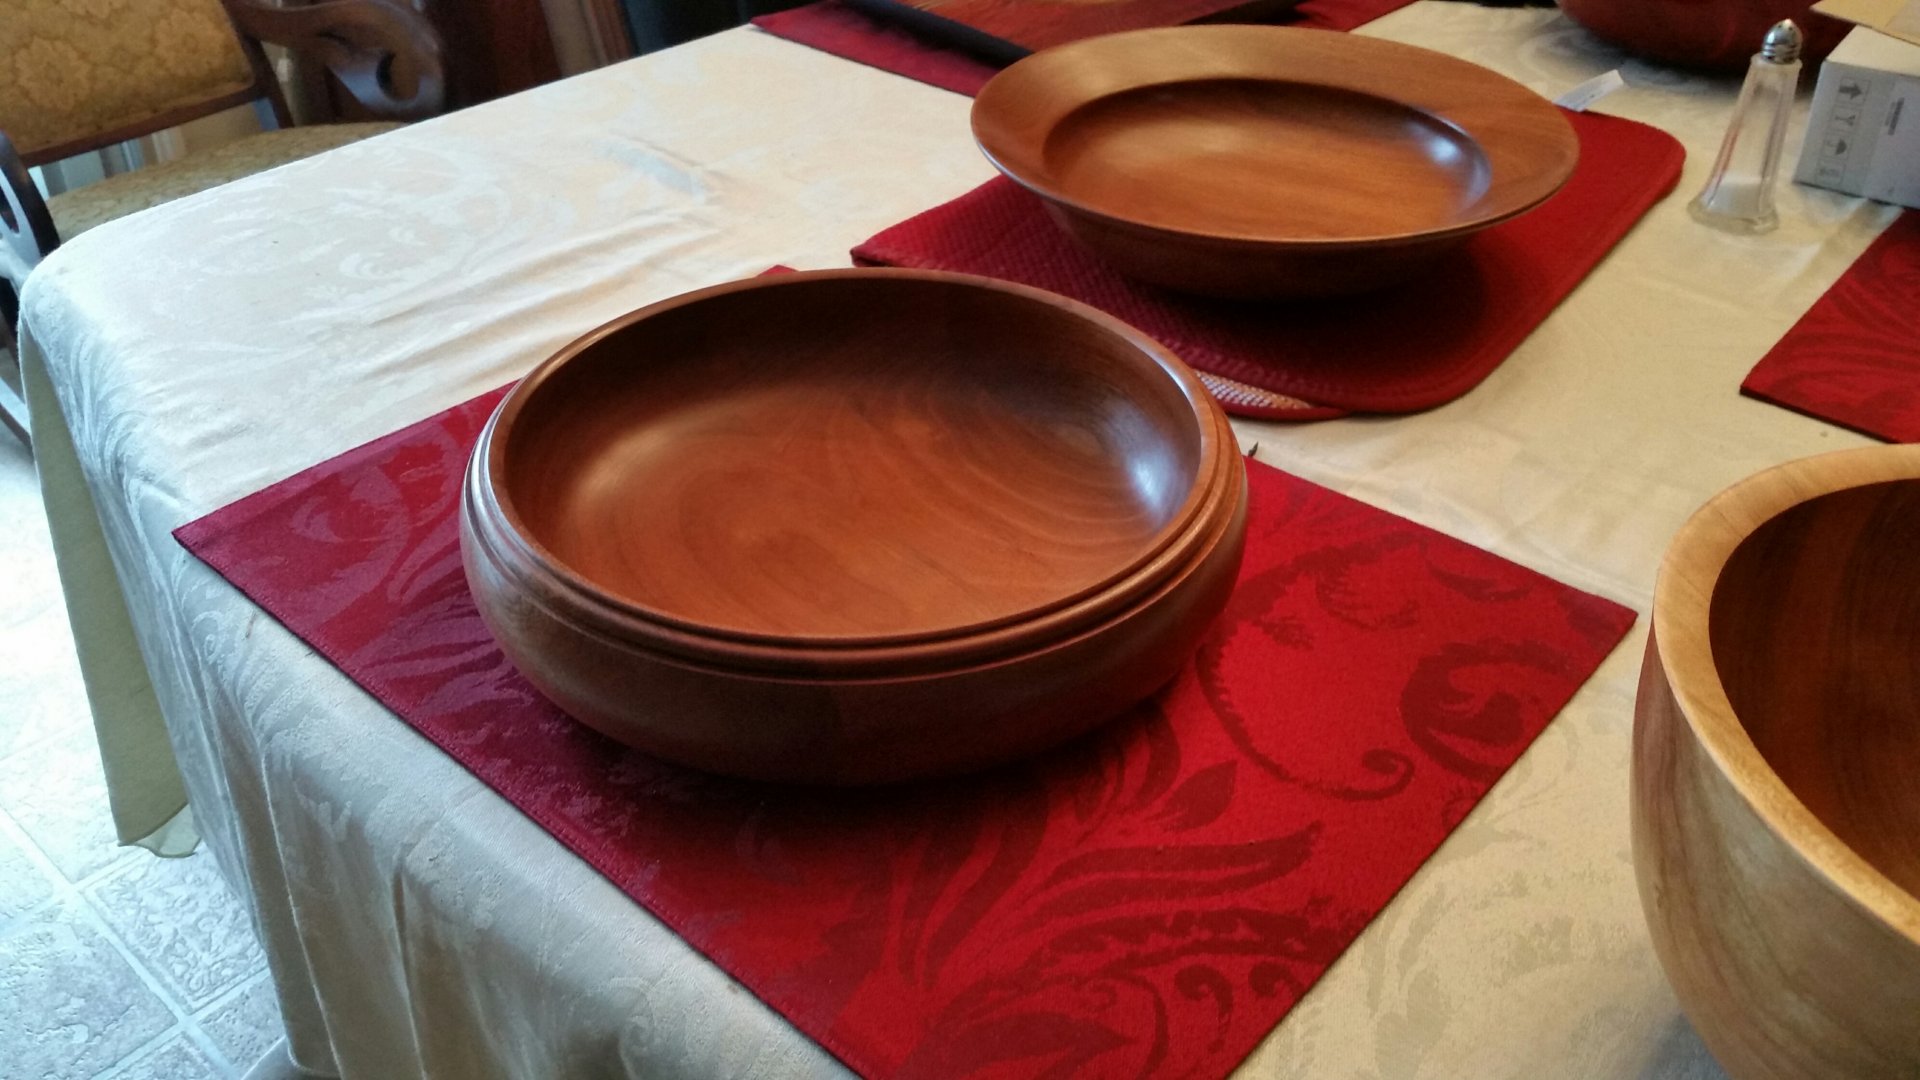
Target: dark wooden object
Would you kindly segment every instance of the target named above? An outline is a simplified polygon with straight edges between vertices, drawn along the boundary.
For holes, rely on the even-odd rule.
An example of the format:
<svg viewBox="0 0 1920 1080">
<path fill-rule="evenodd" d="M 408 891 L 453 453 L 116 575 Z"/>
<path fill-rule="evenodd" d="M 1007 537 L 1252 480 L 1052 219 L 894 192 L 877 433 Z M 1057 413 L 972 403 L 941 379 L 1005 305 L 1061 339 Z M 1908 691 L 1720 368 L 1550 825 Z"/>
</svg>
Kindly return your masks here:
<svg viewBox="0 0 1920 1080">
<path fill-rule="evenodd" d="M 1298 5 L 1299 0 L 1074 0 L 1065 3 L 1054 0 L 849 0 L 852 6 L 911 27 L 938 40 L 947 41 L 996 63 L 1010 63 L 1032 52 L 1104 34 L 1204 21 L 1250 22 L 1274 18 Z"/>
<path fill-rule="evenodd" d="M 548 39 L 555 49 L 557 69 L 575 72 L 591 66 L 603 66 L 631 58 L 646 50 L 639 47 L 640 33 L 637 24 L 631 24 L 623 0 L 537 0 L 537 6 L 543 10 L 542 23 L 554 28 Z M 664 0 L 675 11 L 684 10 L 686 0 Z"/>
<path fill-rule="evenodd" d="M 957 275 L 875 270 L 792 275 L 714 287 L 646 309 L 594 332 L 538 369 L 508 398 L 480 440 L 462 506 L 463 548 L 474 595 L 504 649 L 531 681 L 584 723 L 659 756 L 715 771 L 771 779 L 864 784 L 974 768 L 1042 749 L 1106 720 L 1171 679 L 1231 590 L 1244 532 L 1244 474 L 1227 422 L 1194 375 L 1156 345 L 1108 317 L 1047 293 Z"/>
<path fill-rule="evenodd" d="M 251 53 L 257 54 L 259 43 L 277 44 L 323 67 L 370 117 L 414 121 L 438 113 L 446 101 L 446 74 L 440 37 L 411 10 L 396 0 L 328 0 L 302 7 L 272 7 L 260 0 L 223 0 Z M 267 92 L 279 96 L 279 85 L 265 72 Z"/>
<path fill-rule="evenodd" d="M 260 0 L 223 0 L 253 72 L 252 82 L 244 89 L 184 104 L 134 124 L 100 132 L 83 133 L 50 145 L 19 149 L 0 131 L 0 313 L 7 320 L 3 343 L 10 347 L 19 293 L 29 272 L 61 242 L 49 211 L 27 172 L 31 168 L 168 129 L 240 105 L 257 101 L 282 127 L 291 121 L 285 97 L 266 60 L 262 44 L 280 45 L 322 64 L 371 115 L 407 121 L 434 114 L 443 106 L 445 80 L 439 41 L 433 30 L 398 0 L 329 0 L 299 9 L 275 8 Z M 26 439 L 25 411 L 11 390 L 0 384 L 0 424 Z"/>
<path fill-rule="evenodd" d="M 446 104 L 450 109 L 469 106 L 558 79 L 561 71 L 541 0 L 423 0 L 415 10 L 442 42 Z M 378 116 L 336 81 L 335 74 L 316 60 L 296 62 L 295 79 L 301 114 L 305 122 L 360 121 Z M 309 0 L 287 0 L 286 9 L 296 11 L 309 4 Z"/>
<path fill-rule="evenodd" d="M 1396 283 L 1475 232 L 1534 208 L 1562 187 L 1578 160 L 1578 139 L 1557 108 L 1516 82 L 1475 65 L 1425 49 L 1353 35 L 1257 26 L 1193 26 L 1110 35 L 1038 53 L 998 74 L 975 100 L 972 127 L 985 153 L 1001 171 L 1044 198 L 1058 221 L 1081 242 L 1130 276 L 1186 292 L 1244 298 L 1352 293 Z"/>
<path fill-rule="evenodd" d="M 604 41 L 612 38 L 609 28 L 616 27 L 629 44 L 631 52 L 647 53 L 719 32 L 747 22 L 755 17 L 803 6 L 816 0 L 547 0 L 551 3 L 573 2 L 585 9 L 598 28 L 596 35 Z"/>
<path fill-rule="evenodd" d="M 1633 840 L 1639 890 L 1658 954 L 1693 1027 L 1736 1080 L 1844 1077 L 1882 1080 L 1920 1076 L 1920 697 L 1920 579 L 1912 553 L 1920 547 L 1920 447 L 1886 447 L 1816 457 L 1764 472 L 1718 496 L 1677 535 L 1662 566 L 1636 717 L 1633 772 Z"/>
</svg>

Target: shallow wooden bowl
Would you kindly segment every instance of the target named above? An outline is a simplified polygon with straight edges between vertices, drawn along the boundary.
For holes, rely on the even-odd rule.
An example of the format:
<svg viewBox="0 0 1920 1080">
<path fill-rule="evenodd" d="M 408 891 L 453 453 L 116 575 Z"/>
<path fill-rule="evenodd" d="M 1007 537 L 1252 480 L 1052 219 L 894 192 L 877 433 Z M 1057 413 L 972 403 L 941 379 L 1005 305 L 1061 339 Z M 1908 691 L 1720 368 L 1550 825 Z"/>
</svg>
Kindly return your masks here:
<svg viewBox="0 0 1920 1080">
<path fill-rule="evenodd" d="M 474 595 L 503 649 L 532 682 L 584 723 L 666 758 L 738 776 L 857 783 L 977 767 L 1049 745 L 1105 720 L 1171 677 L 1232 588 L 1244 525 L 1244 474 L 1226 421 L 1194 376 L 1155 344 L 1108 317 L 1050 294 L 955 274 L 870 270 L 791 275 L 718 286 L 646 308 L 588 335 L 535 371 L 504 402 L 479 440 L 462 502 L 463 551 Z"/>
<path fill-rule="evenodd" d="M 1633 840 L 1640 894 L 1658 954 L 1685 1011 L 1716 1058 L 1736 1078 L 1920 1077 L 1920 559 L 1920 447 L 1886 447 L 1828 455 L 1784 465 L 1743 482 L 1710 502 L 1675 538 L 1661 570 L 1637 709 L 1633 769 Z"/>
<path fill-rule="evenodd" d="M 1578 160 L 1578 138 L 1559 110 L 1524 86 L 1481 67 L 1429 50 L 1365 37 L 1294 28 L 1223 25 L 1144 30 L 1095 38 L 1038 53 L 1003 70 L 977 96 L 972 115 L 976 140 L 997 168 L 1044 199 L 1053 215 L 1078 240 L 1128 276 L 1187 292 L 1237 298 L 1333 295 L 1383 287 L 1405 279 L 1472 234 L 1538 206 L 1563 186 Z"/>
</svg>

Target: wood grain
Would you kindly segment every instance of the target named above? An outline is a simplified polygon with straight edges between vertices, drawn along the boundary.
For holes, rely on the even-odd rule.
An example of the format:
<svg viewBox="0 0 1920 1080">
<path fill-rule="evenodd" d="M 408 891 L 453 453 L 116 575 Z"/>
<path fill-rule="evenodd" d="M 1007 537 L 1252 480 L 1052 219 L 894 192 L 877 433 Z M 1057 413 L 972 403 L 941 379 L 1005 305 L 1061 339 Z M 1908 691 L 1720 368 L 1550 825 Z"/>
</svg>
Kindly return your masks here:
<svg viewBox="0 0 1920 1080">
<path fill-rule="evenodd" d="M 482 437 L 463 505 L 463 548 L 477 601 L 511 659 L 572 715 L 628 743 L 694 766 L 759 777 L 861 783 L 973 767 L 1047 746 L 1104 720 L 1171 678 L 1230 590 L 1244 528 L 1244 475 L 1227 423 L 1196 378 L 1152 343 L 1106 317 L 1046 293 L 952 275 L 910 271 L 845 271 L 768 278 L 709 289 L 636 313 L 564 351 L 511 394 Z"/>
<path fill-rule="evenodd" d="M 1636 717 L 1633 792 L 1635 861 L 1642 899 L 1658 954 L 1695 1028 L 1728 1072 L 1741 1080 L 1812 1077 L 1910 1078 L 1920 1074 L 1920 782 L 1920 572 L 1911 555 L 1920 544 L 1920 447 L 1884 447 L 1807 459 L 1758 475 L 1714 499 L 1677 536 L 1662 567 Z"/>
<path fill-rule="evenodd" d="M 1003 622 L 1103 586 L 1158 550 L 1200 478 L 1201 435 L 1175 385 L 1140 377 L 1114 354 L 1126 344 L 1086 334 L 1063 339 L 1051 307 L 1006 305 L 990 294 L 902 286 L 838 290 L 776 310 L 749 291 L 637 322 L 545 379 L 523 404 L 506 466 L 516 509 L 536 541 L 582 576 L 666 619 L 745 636 L 835 638 L 926 636 Z M 740 324 L 715 335 L 716 320 Z"/>
<path fill-rule="evenodd" d="M 972 125 L 983 150 L 1001 171 L 1041 196 L 1068 231 L 1129 276 L 1189 292 L 1235 297 L 1329 295 L 1378 288 L 1403 279 L 1474 232 L 1531 209 L 1560 189 L 1578 161 L 1578 139 L 1558 109 L 1520 85 L 1475 65 L 1416 47 L 1352 36 L 1277 27 L 1205 26 L 1143 31 L 1094 39 L 1030 57 L 997 76 L 976 99 Z"/>
</svg>

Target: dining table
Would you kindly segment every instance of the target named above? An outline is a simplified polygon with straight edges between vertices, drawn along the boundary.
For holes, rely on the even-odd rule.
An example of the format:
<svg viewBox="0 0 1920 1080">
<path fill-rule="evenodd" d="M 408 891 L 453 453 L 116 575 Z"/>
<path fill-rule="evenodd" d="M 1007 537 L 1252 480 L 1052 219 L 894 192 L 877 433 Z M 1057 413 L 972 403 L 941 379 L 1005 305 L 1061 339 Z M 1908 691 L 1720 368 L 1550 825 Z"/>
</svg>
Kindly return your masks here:
<svg viewBox="0 0 1920 1080">
<path fill-rule="evenodd" d="M 39 471 L 121 840 L 177 856 L 205 844 L 248 911 L 268 959 L 293 1062 L 315 1077 L 837 1077 L 847 1068 L 181 547 L 175 529 L 292 474 L 517 378 L 591 328 L 656 300 L 769 269 L 847 267 L 852 246 L 995 175 L 970 135 L 970 98 L 743 27 L 434 119 L 107 224 L 66 244 L 35 270 L 24 292 L 19 335 Z M 1782 182 L 1776 231 L 1736 236 L 1694 221 L 1685 204 L 1708 177 L 1740 80 L 1632 59 L 1551 9 L 1420 0 L 1353 31 L 1442 51 L 1505 74 L 1548 98 L 1617 68 L 1626 85 L 1591 107 L 1664 129 L 1688 155 L 1678 185 L 1483 383 L 1452 402 L 1412 415 L 1356 415 L 1314 423 L 1234 422 L 1243 449 L 1261 461 L 1638 611 L 1638 625 L 1510 770 L 1234 1074 L 1334 1078 L 1704 1078 L 1720 1074 L 1669 991 L 1643 922 L 1628 825 L 1634 699 L 1657 568 L 1670 537 L 1708 497 L 1761 468 L 1870 439 L 1740 394 L 1743 376 L 1897 216 L 1898 208 Z M 1786 139 L 1791 160 L 1808 118 L 1804 91 Z"/>
</svg>

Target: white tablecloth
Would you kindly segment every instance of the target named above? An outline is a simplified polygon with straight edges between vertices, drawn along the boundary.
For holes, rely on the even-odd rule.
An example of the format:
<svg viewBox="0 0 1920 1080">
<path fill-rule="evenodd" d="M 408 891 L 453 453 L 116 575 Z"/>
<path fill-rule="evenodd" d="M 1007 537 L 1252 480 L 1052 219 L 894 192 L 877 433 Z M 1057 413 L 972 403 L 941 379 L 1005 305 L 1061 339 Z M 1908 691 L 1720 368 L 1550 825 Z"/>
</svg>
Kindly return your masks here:
<svg viewBox="0 0 1920 1080">
<path fill-rule="evenodd" d="M 87 233 L 40 267 L 27 287 L 23 322 L 44 482 L 124 831 L 176 849 L 186 834 L 155 699 L 206 841 L 253 909 L 279 989 L 296 1059 L 312 1070 L 354 1077 L 773 1076 L 838 1073 L 839 1065 L 176 546 L 171 529 L 284 476 L 515 377 L 581 331 L 651 300 L 781 263 L 843 266 L 851 244 L 992 175 L 968 137 L 967 99 L 742 29 L 327 154 Z M 1778 233 L 1741 239 L 1698 227 L 1683 209 L 1710 164 L 1737 85 L 1627 62 L 1629 88 L 1601 107 L 1673 131 L 1691 155 L 1682 184 L 1502 368 L 1463 400 L 1415 417 L 1239 428 L 1263 459 L 1645 611 L 1663 544 L 1692 509 L 1727 483 L 1772 463 L 1864 440 L 1736 394 L 1741 376 L 1892 218 L 1892 209 L 1788 185 Z M 1626 784 L 1632 699 L 1644 625 L 1245 1066 L 1246 1074 L 1327 1077 L 1711 1076 L 1651 956 L 1631 878 Z M 1624 61 L 1553 12 L 1421 2 L 1364 31 L 1442 49 L 1499 69 L 1550 96 Z"/>
</svg>

